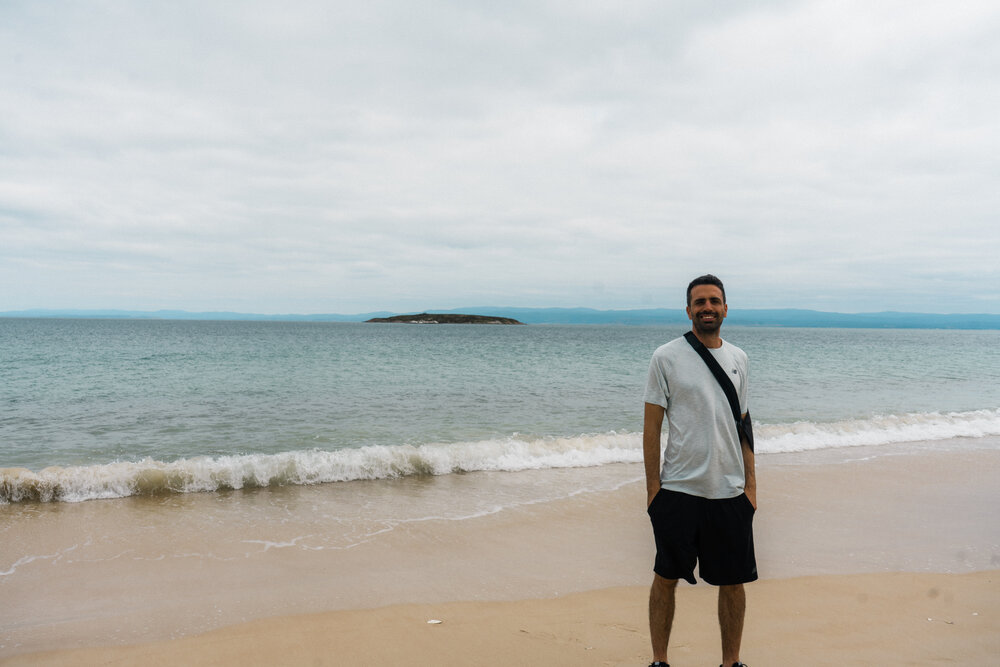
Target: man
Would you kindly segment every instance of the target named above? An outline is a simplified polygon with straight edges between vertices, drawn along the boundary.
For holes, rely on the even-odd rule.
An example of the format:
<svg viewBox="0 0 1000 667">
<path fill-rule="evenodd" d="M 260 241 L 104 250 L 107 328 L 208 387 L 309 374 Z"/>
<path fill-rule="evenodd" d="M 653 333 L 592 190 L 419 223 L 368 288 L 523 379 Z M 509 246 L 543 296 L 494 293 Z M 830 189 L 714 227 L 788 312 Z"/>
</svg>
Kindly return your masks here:
<svg viewBox="0 0 1000 667">
<path fill-rule="evenodd" d="M 718 610 L 724 667 L 744 667 L 739 658 L 745 608 L 744 584 L 757 579 L 752 533 L 752 520 L 756 507 L 754 452 L 744 430 L 738 427 L 722 386 L 692 344 L 682 336 L 658 348 L 652 357 L 645 395 L 643 447 L 648 509 L 657 550 L 649 602 L 650 629 L 654 663 L 650 667 L 668 667 L 667 649 L 674 612 L 676 584 L 681 578 L 695 585 L 694 566 L 697 559 L 701 579 L 718 587 Z M 720 328 L 728 312 L 724 288 L 718 277 L 707 275 L 692 280 L 687 291 L 687 314 L 692 323 L 692 333 L 716 359 L 732 382 L 739 400 L 739 412 L 747 419 L 747 355 L 739 348 L 721 339 Z M 668 438 L 661 468 L 661 430 L 665 416 L 668 423 Z"/>
</svg>

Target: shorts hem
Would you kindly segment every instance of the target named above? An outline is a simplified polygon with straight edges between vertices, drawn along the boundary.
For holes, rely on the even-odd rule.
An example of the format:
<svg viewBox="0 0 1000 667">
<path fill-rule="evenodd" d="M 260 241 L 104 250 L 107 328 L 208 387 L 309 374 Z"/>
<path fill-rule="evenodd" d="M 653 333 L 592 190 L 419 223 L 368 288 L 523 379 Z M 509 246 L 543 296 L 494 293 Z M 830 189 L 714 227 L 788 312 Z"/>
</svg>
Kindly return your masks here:
<svg viewBox="0 0 1000 667">
<path fill-rule="evenodd" d="M 706 583 L 713 586 L 729 586 L 747 584 L 758 580 L 759 576 L 755 573 L 748 578 L 739 578 L 729 581 L 713 581 L 703 577 L 702 580 Z"/>
<path fill-rule="evenodd" d="M 684 574 L 676 576 L 665 574 L 659 571 L 654 566 L 653 573 L 664 579 L 670 580 L 685 581 L 691 585 L 697 585 L 697 580 L 693 574 Z"/>
</svg>

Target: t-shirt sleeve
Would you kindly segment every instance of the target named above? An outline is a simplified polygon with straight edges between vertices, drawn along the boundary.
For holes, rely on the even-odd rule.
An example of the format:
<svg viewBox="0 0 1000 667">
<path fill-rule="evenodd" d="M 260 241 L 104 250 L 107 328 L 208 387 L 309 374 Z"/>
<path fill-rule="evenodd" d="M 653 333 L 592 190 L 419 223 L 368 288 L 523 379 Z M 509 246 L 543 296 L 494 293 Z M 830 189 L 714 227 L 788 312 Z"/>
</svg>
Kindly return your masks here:
<svg viewBox="0 0 1000 667">
<path fill-rule="evenodd" d="M 649 370 L 646 388 L 644 394 L 644 402 L 658 405 L 664 408 L 668 408 L 669 394 L 669 389 L 666 377 L 665 368 L 665 360 L 658 355 L 654 355 L 651 360 Z"/>
</svg>

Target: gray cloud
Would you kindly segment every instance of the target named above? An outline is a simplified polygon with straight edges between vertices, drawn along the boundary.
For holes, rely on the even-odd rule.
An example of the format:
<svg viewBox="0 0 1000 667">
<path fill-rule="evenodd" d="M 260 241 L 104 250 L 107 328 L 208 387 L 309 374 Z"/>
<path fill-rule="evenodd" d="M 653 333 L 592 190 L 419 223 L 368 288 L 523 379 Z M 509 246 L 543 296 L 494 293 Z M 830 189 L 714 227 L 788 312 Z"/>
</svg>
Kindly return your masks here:
<svg viewBox="0 0 1000 667">
<path fill-rule="evenodd" d="M 991 2 L 769 3 L 404 3 L 388 0 L 369 3 L 3 3 L 0 17 L 0 310 L 39 307 L 234 309 L 264 312 L 332 312 L 479 305 L 630 307 L 660 305 L 693 275 L 710 269 L 727 278 L 734 306 L 1000 312 L 1000 236 L 995 232 L 1000 168 L 1000 12 Z"/>
</svg>

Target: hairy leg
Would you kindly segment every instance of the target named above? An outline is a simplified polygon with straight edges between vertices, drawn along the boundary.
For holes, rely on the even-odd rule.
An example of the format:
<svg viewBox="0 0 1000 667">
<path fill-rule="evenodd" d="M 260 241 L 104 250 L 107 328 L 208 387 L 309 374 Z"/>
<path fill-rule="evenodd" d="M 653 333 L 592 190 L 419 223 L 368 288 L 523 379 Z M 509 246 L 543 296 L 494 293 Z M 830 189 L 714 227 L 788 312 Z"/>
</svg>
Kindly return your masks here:
<svg viewBox="0 0 1000 667">
<path fill-rule="evenodd" d="M 668 662 L 667 655 L 667 650 L 675 607 L 675 593 L 677 580 L 668 580 L 654 574 L 654 580 L 650 590 L 649 605 L 649 614 L 650 632 L 654 661 Z"/>
<path fill-rule="evenodd" d="M 739 661 L 739 657 L 745 612 L 746 601 L 744 585 L 736 585 L 720 586 L 718 597 L 718 611 L 722 642 L 723 664 L 730 665 Z"/>
</svg>

